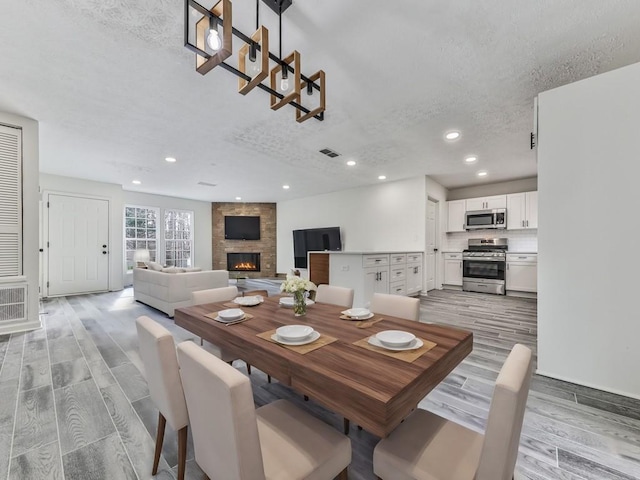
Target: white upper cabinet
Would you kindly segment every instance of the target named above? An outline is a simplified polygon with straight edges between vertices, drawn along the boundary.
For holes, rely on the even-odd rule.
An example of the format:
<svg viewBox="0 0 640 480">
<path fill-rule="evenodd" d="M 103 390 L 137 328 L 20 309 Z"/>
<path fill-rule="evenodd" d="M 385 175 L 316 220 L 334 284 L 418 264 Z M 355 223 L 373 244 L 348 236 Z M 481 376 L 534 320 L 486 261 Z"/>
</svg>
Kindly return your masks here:
<svg viewBox="0 0 640 480">
<path fill-rule="evenodd" d="M 465 200 L 457 200 L 453 201 L 447 201 L 448 215 L 447 232 L 461 232 L 465 231 L 465 213 L 466 211 Z"/>
<path fill-rule="evenodd" d="M 534 191 L 507 195 L 507 229 L 511 230 L 516 229 L 533 229 L 538 228 L 537 199 L 538 191 Z"/>
<path fill-rule="evenodd" d="M 507 195 L 497 195 L 496 196 L 492 196 L 468 199 L 466 201 L 466 210 L 470 211 L 492 209 L 503 208 L 507 208 Z"/>
</svg>

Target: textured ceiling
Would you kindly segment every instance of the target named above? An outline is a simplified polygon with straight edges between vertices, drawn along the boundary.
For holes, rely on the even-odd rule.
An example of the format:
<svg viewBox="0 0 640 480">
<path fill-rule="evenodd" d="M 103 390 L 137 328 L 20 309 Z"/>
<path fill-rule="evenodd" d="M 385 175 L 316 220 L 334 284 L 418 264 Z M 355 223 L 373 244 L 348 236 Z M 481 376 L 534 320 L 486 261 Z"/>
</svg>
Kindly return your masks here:
<svg viewBox="0 0 640 480">
<path fill-rule="evenodd" d="M 533 97 L 543 91 L 640 61 L 640 2 L 633 0 L 518 0 L 402 1 L 295 0 L 283 17 L 283 52 L 301 51 L 303 72 L 308 75 L 321 68 L 327 72 L 327 110 L 324 123 L 313 120 L 297 125 L 293 107 L 271 112 L 267 93 L 256 90 L 245 97 L 237 93 L 237 78 L 218 67 L 204 77 L 194 71 L 195 57 L 183 47 L 183 0 L 2 0 L 0 23 L 0 109 L 40 120 L 40 164 L 43 172 L 122 184 L 126 189 L 212 201 L 276 201 L 375 183 L 381 173 L 391 180 L 427 174 L 449 188 L 534 176 L 537 170 L 534 154 L 527 148 L 533 119 Z M 255 27 L 255 1 L 233 0 L 235 26 L 249 35 Z M 271 51 L 277 53 L 277 17 L 264 6 L 261 21 L 271 32 Z M 445 143 L 443 133 L 451 128 L 462 131 L 461 140 Z M 317 152 L 326 146 L 344 155 L 333 160 Z M 474 166 L 464 165 L 463 158 L 473 153 L 480 158 Z M 482 168 L 490 173 L 482 181 L 474 174 Z M 179 161 L 170 165 L 162 159 L 174 155 Z M 348 158 L 358 161 L 357 167 L 345 167 Z M 142 186 L 131 185 L 133 179 L 142 180 Z"/>
</svg>

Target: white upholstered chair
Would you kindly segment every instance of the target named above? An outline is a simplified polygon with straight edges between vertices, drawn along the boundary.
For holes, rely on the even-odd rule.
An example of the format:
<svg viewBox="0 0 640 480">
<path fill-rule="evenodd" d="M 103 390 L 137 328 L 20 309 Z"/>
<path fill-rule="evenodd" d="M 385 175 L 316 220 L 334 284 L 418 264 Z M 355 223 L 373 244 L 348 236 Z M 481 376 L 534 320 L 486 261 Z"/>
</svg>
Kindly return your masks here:
<svg viewBox="0 0 640 480">
<path fill-rule="evenodd" d="M 375 313 L 382 315 L 387 315 L 401 318 L 409 320 L 419 321 L 420 311 L 420 300 L 416 298 L 390 294 L 374 293 L 370 306 L 370 310 Z"/>
<path fill-rule="evenodd" d="M 179 370 L 173 337 L 168 330 L 150 318 L 143 315 L 135 321 L 138 335 L 140 355 L 143 362 L 150 395 L 159 412 L 154 461 L 152 469 L 152 475 L 156 475 L 161 454 L 166 424 L 178 432 L 178 480 L 184 480 L 187 443 L 187 432 L 189 420 Z"/>
<path fill-rule="evenodd" d="M 353 307 L 354 289 L 324 284 L 318 286 L 315 298 L 315 302 L 336 305 L 342 307 L 349 308 Z"/>
<path fill-rule="evenodd" d="M 321 421 L 284 400 L 278 400 L 255 410 L 251 384 L 247 377 L 192 342 L 183 342 L 178 347 L 178 356 L 187 405 L 191 421 L 196 462 L 210 479 L 253 480 L 278 479 L 305 479 L 328 480 L 338 476 L 346 479 L 346 470 L 351 460 L 351 444 L 349 439 Z"/>
<path fill-rule="evenodd" d="M 424 410 L 417 410 L 412 414 L 386 438 L 380 441 L 375 448 L 373 457 L 374 473 L 380 478 L 398 480 L 419 479 L 438 480 L 509 480 L 513 478 L 526 403 L 532 374 L 532 352 L 526 347 L 517 343 L 512 350 L 498 376 L 489 413 L 485 434 L 480 434 Z"/>
</svg>

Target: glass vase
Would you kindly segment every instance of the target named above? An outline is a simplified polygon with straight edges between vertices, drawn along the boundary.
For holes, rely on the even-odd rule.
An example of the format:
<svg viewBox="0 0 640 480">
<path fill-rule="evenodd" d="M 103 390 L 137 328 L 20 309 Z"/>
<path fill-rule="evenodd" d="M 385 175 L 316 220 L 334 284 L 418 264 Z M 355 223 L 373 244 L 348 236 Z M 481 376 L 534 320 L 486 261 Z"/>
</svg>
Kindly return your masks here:
<svg viewBox="0 0 640 480">
<path fill-rule="evenodd" d="M 305 292 L 306 291 L 303 290 L 294 292 L 294 301 L 293 308 L 295 316 L 304 316 L 306 313 L 306 303 Z"/>
</svg>

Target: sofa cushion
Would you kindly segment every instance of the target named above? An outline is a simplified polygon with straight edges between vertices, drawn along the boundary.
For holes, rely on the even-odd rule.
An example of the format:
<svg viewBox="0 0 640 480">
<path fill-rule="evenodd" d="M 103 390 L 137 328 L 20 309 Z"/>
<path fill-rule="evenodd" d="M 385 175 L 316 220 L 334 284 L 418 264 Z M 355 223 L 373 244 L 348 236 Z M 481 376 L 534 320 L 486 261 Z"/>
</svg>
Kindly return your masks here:
<svg viewBox="0 0 640 480">
<path fill-rule="evenodd" d="M 182 268 L 174 267 L 176 266 L 173 266 L 169 267 L 163 268 L 162 267 L 161 272 L 166 273 L 185 273 L 186 270 Z"/>
<path fill-rule="evenodd" d="M 146 266 L 151 270 L 157 271 L 161 271 L 163 268 L 164 267 L 160 264 L 156 262 L 146 262 Z"/>
<path fill-rule="evenodd" d="M 202 269 L 197 267 L 186 267 L 188 268 L 183 268 L 184 272 L 198 272 L 202 271 Z"/>
</svg>

